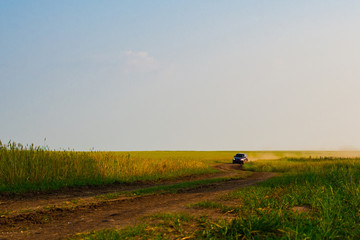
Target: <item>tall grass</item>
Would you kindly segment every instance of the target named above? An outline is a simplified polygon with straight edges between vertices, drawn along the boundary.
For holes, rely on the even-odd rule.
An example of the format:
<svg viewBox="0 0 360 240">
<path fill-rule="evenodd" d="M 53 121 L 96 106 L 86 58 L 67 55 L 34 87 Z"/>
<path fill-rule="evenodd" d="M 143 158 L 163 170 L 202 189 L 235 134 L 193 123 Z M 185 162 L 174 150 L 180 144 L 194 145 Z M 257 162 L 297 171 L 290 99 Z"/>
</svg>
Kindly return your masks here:
<svg viewBox="0 0 360 240">
<path fill-rule="evenodd" d="M 214 171 L 210 166 L 216 163 L 230 163 L 232 158 L 238 151 L 157 151 L 143 152 L 139 151 L 129 152 L 88 152 L 66 151 L 56 151 L 43 147 L 38 147 L 33 145 L 25 146 L 11 142 L 3 145 L 0 140 L 0 191 L 15 192 L 22 191 L 55 189 L 67 186 L 72 186 L 105 184 L 117 182 L 154 181 L 182 176 L 212 172 Z M 265 159 L 278 159 L 286 157 L 291 158 L 314 156 L 312 157 L 322 156 L 335 157 L 360 156 L 360 152 L 312 152 L 290 151 L 249 151 L 248 153 L 250 160 L 264 160 L 264 170 L 269 167 Z M 258 170 L 260 165 L 263 161 L 258 161 L 257 168 Z M 281 160 L 277 166 L 279 168 L 283 164 Z M 253 162 L 247 165 L 251 170 Z M 294 166 L 301 164 L 294 161 Z"/>
<path fill-rule="evenodd" d="M 203 161 L 190 157 L 172 154 L 158 153 L 149 154 L 134 152 L 87 152 L 65 151 L 52 151 L 48 149 L 34 146 L 35 145 L 25 146 L 20 144 L 12 143 L 5 145 L 0 142 L 0 191 L 17 192 L 17 191 L 38 190 L 54 189 L 66 186 L 74 186 L 100 184 L 104 184 L 116 182 L 153 181 L 194 174 L 198 174 L 215 171 L 210 166 Z"/>
</svg>

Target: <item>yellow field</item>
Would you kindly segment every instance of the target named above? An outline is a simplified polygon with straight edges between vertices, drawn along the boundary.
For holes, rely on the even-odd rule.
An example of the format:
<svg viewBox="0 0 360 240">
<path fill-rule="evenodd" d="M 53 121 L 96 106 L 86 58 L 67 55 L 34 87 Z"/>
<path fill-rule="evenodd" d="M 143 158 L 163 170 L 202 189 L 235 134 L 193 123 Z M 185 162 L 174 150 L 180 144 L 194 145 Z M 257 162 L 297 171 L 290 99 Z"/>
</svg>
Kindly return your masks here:
<svg viewBox="0 0 360 240">
<path fill-rule="evenodd" d="M 155 181 L 183 176 L 213 172 L 211 165 L 217 163 L 231 163 L 232 158 L 236 152 L 245 152 L 243 151 L 158 151 L 136 152 L 87 152 L 65 151 L 52 151 L 38 147 L 31 146 L 25 147 L 19 144 L 12 143 L 5 145 L 0 143 L 0 191 L 8 191 L 12 192 L 20 191 L 54 189 L 66 186 L 77 186 L 82 185 L 105 184 L 117 182 L 150 181 Z M 250 160 L 278 159 L 282 158 L 319 157 L 360 157 L 360 152 L 318 151 L 247 151 Z"/>
</svg>

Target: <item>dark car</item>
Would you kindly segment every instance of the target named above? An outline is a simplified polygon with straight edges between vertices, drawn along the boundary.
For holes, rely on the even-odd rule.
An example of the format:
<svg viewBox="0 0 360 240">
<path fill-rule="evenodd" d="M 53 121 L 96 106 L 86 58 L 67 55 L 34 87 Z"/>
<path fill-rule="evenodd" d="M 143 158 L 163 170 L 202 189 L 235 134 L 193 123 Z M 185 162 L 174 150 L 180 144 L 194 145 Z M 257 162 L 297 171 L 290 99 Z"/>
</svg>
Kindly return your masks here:
<svg viewBox="0 0 360 240">
<path fill-rule="evenodd" d="M 248 161 L 248 158 L 246 154 L 242 153 L 238 153 L 234 156 L 233 160 L 233 164 L 243 164 Z"/>
</svg>

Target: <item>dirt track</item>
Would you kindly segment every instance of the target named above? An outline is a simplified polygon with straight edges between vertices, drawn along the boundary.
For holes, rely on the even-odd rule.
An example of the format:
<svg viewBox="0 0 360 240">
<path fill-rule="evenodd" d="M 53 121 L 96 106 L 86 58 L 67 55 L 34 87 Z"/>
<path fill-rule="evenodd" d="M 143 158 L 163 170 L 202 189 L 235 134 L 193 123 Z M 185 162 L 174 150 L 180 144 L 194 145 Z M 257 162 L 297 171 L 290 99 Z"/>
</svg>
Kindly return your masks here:
<svg viewBox="0 0 360 240">
<path fill-rule="evenodd" d="M 42 194 L 31 196 L 25 196 L 21 199 L 1 198 L 0 210 L 5 211 L 17 211 L 15 213 L 0 217 L 0 240 L 11 239 L 62 239 L 70 236 L 76 233 L 85 232 L 107 228 L 120 227 L 135 223 L 137 219 L 142 216 L 160 212 L 183 212 L 188 210 L 186 206 L 190 203 L 194 203 L 199 201 L 216 199 L 218 196 L 240 187 L 250 186 L 274 176 L 274 173 L 266 173 L 254 172 L 251 176 L 245 179 L 236 179 L 186 190 L 180 193 L 174 194 L 167 194 L 133 197 L 122 197 L 112 200 L 77 205 L 72 208 L 60 208 L 55 206 L 58 203 L 77 200 L 86 201 L 96 195 L 115 191 L 136 189 L 145 186 L 111 186 L 104 189 L 95 188 L 91 189 L 80 190 L 48 195 Z M 216 174 L 183 179 L 185 181 L 218 177 L 233 177 L 242 171 L 239 165 L 227 164 L 222 164 L 215 167 L 223 172 Z M 27 209 L 28 212 L 19 211 L 20 209 Z M 45 208 L 50 204 L 54 206 L 50 208 Z"/>
</svg>

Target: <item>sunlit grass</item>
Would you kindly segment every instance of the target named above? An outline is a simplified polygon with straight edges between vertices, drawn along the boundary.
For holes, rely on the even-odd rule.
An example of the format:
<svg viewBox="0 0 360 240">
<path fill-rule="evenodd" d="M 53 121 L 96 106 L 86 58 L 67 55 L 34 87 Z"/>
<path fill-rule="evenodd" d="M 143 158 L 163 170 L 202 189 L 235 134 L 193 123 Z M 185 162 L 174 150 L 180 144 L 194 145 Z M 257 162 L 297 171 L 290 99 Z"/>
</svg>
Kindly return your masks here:
<svg viewBox="0 0 360 240">
<path fill-rule="evenodd" d="M 225 201 L 221 203 L 203 202 L 196 206 L 205 208 L 216 208 L 222 211 L 232 211 L 235 215 L 235 219 L 221 227 L 214 225 L 207 225 L 202 238 L 207 239 L 230 239 L 234 238 L 257 239 L 356 239 L 360 238 L 360 189 L 360 159 L 325 158 L 304 158 L 260 161 L 248 165 L 244 168 L 256 171 L 268 171 L 281 172 L 282 175 L 262 183 L 257 186 L 240 189 L 222 197 Z M 226 206 L 227 200 L 238 201 L 238 206 Z M 305 208 L 305 211 L 295 212 L 295 207 Z"/>
<path fill-rule="evenodd" d="M 216 171 L 210 165 L 221 163 L 231 163 L 232 158 L 238 151 L 144 151 L 122 152 L 100 152 L 56 151 L 41 147 L 37 147 L 33 145 L 25 146 L 11 142 L 7 144 L 0 143 L 0 191 L 14 192 L 39 191 L 71 186 L 108 184 L 116 182 L 128 183 L 138 181 L 156 181 L 198 174 L 208 173 Z M 301 170 L 306 166 L 311 169 L 317 157 L 347 157 L 360 156 L 360 152 L 348 152 L 274 151 L 247 151 L 250 160 L 259 160 L 256 164 L 256 170 L 252 162 L 245 165 L 246 169 L 250 170 L 271 171 L 273 167 L 277 171 L 285 171 L 286 166 L 292 166 L 293 171 Z M 290 159 L 312 156 L 306 163 L 292 161 Z M 288 158 L 286 163 L 281 159 Z M 345 164 L 351 164 L 351 159 Z M 269 158 L 273 164 L 269 165 Z M 331 158 L 327 161 L 331 163 Z"/>
<path fill-rule="evenodd" d="M 248 169 L 256 171 L 267 171 L 282 172 L 276 177 L 254 186 L 242 188 L 225 195 L 220 199 L 213 201 L 203 201 L 189 206 L 195 211 L 199 209 L 209 209 L 220 212 L 223 216 L 231 214 L 231 218 L 223 219 L 213 219 L 193 216 L 186 219 L 173 215 L 169 218 L 165 218 L 160 222 L 150 220 L 138 226 L 130 227 L 123 230 L 109 230 L 83 235 L 81 239 L 103 239 L 114 234 L 121 237 L 138 229 L 141 225 L 145 229 L 156 229 L 156 231 L 145 231 L 147 238 L 155 239 L 159 236 L 165 239 L 172 239 L 181 237 L 191 239 L 360 239 L 360 158 L 310 158 L 296 158 L 276 160 L 263 160 L 243 165 Z M 181 231 L 173 231 L 173 222 L 181 226 Z M 299 211 L 295 208 L 301 208 L 306 210 Z M 128 239 L 138 239 L 134 236 Z"/>
<path fill-rule="evenodd" d="M 105 184 L 117 182 L 155 181 L 183 176 L 213 172 L 215 171 L 206 163 L 203 160 L 181 155 L 152 152 L 154 153 L 124 152 L 87 152 L 65 151 L 52 151 L 38 147 L 30 146 L 25 147 L 19 144 L 11 143 L 7 145 L 0 144 L 0 191 L 7 191 L 11 192 L 31 190 L 39 190 L 54 189 L 66 186 L 74 186 L 100 184 Z"/>
<path fill-rule="evenodd" d="M 314 171 L 326 171 L 330 169 L 341 167 L 349 167 L 355 169 L 359 169 L 360 158 L 347 158 L 325 157 L 320 157 L 316 158 L 287 158 L 272 160 L 259 160 L 255 162 L 250 162 L 244 166 L 245 170 L 255 171 L 270 172 L 290 172 L 294 173 Z"/>
</svg>

